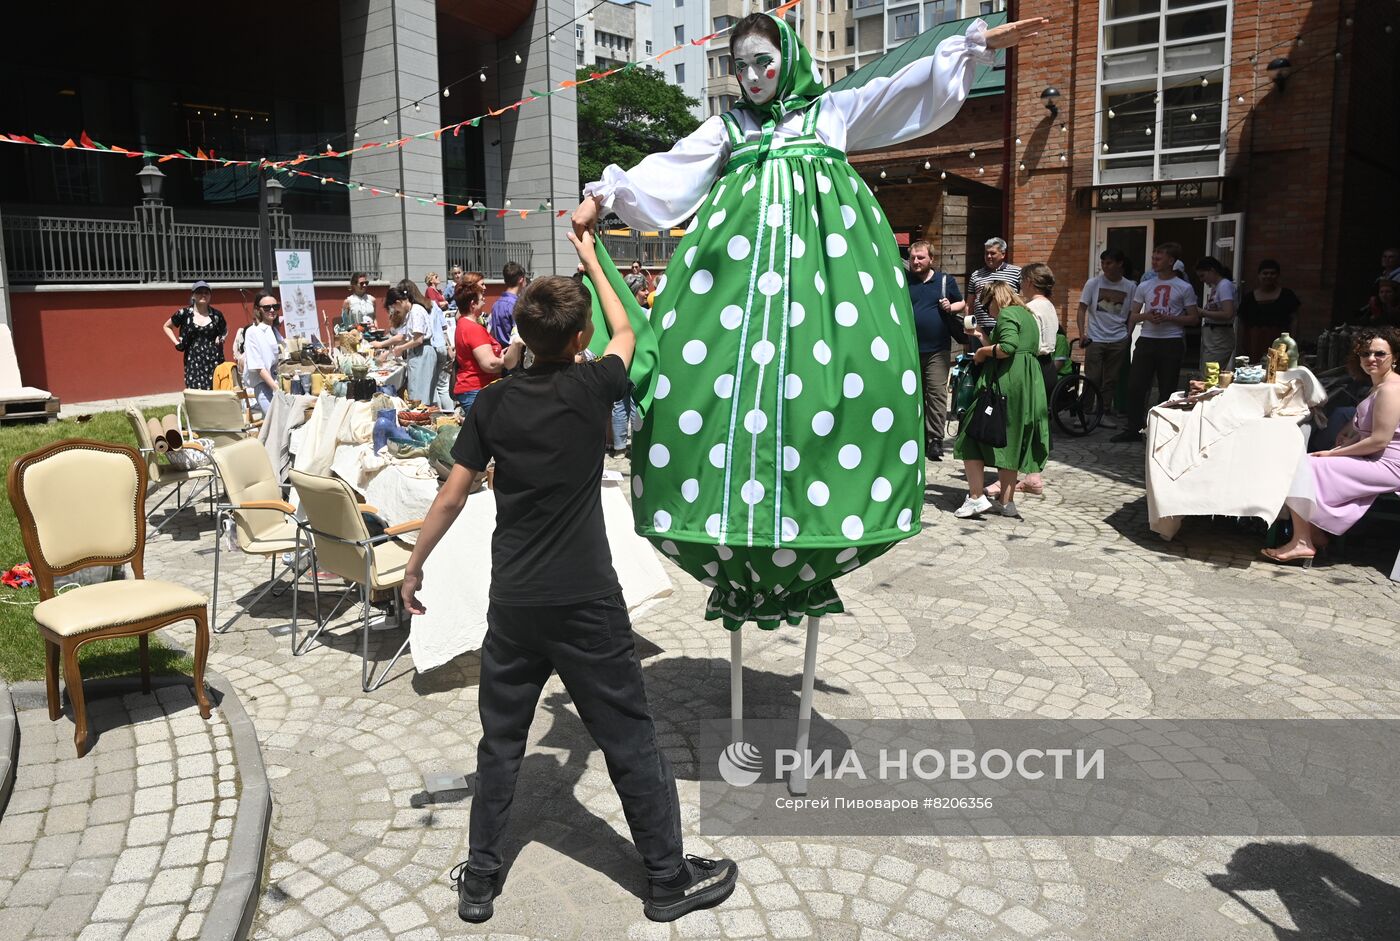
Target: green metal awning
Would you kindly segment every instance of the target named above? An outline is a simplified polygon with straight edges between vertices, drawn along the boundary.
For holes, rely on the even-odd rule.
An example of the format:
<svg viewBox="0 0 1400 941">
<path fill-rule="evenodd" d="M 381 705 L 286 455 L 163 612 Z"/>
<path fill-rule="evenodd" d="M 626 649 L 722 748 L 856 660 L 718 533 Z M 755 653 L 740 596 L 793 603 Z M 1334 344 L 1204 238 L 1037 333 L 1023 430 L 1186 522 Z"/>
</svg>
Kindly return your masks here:
<svg viewBox="0 0 1400 941">
<path fill-rule="evenodd" d="M 841 90 L 858 88 L 875 78 L 888 77 L 918 59 L 932 55 L 941 41 L 950 36 L 963 34 L 976 17 L 942 23 L 929 29 L 829 86 L 830 90 Z M 1005 88 L 1005 51 L 998 51 L 996 66 L 978 65 L 969 98 L 1003 93 Z M 1000 12 L 982 17 L 991 28 L 1007 22 L 1007 13 Z"/>
</svg>

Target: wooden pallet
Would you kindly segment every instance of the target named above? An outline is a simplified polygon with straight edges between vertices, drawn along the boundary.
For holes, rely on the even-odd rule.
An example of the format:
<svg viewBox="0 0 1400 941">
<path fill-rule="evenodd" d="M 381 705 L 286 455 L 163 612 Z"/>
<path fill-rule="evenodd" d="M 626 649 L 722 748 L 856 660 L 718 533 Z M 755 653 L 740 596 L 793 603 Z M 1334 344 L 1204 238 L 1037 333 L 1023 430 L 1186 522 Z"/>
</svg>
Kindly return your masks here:
<svg viewBox="0 0 1400 941">
<path fill-rule="evenodd" d="M 56 420 L 60 410 L 60 399 L 54 395 L 44 398 L 19 399 L 8 401 L 0 401 L 0 424 L 38 419 L 42 419 L 46 422 Z"/>
</svg>

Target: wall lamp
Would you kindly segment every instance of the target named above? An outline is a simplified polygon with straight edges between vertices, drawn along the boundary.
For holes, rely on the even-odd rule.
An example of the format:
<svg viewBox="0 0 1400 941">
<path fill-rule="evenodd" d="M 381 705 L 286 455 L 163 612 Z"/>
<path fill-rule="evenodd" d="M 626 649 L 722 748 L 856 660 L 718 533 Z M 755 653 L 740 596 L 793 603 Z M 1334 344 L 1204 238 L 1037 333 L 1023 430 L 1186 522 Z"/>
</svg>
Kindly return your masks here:
<svg viewBox="0 0 1400 941">
<path fill-rule="evenodd" d="M 1272 60 L 1266 68 L 1275 86 L 1280 93 L 1284 91 L 1288 78 L 1291 73 L 1291 61 L 1285 57 L 1279 57 Z"/>
<path fill-rule="evenodd" d="M 1052 86 L 1046 88 L 1041 92 L 1040 97 L 1051 116 L 1052 121 L 1058 118 L 1059 114 L 1059 107 L 1057 101 L 1062 93 L 1056 88 Z"/>
</svg>

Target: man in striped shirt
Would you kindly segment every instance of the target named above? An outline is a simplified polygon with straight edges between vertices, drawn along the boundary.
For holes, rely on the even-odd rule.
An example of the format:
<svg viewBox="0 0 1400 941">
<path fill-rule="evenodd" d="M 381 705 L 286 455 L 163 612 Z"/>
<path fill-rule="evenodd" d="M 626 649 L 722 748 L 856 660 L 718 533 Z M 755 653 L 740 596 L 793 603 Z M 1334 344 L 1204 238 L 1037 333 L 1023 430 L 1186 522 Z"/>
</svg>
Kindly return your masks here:
<svg viewBox="0 0 1400 941">
<path fill-rule="evenodd" d="M 977 270 L 969 276 L 966 298 L 972 305 L 977 326 L 989 338 L 996 323 L 983 304 L 980 297 L 981 288 L 986 284 L 996 281 L 1008 283 L 1016 292 L 1020 290 L 1021 267 L 1007 263 L 1007 242 L 999 237 L 993 237 L 984 243 L 984 267 Z"/>
</svg>

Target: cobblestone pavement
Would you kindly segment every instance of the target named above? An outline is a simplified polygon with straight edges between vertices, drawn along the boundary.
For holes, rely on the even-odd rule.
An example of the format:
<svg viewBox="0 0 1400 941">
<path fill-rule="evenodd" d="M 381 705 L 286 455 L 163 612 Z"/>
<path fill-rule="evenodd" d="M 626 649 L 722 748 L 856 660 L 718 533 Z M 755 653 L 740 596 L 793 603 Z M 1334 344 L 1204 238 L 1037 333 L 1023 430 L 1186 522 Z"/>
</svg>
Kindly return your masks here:
<svg viewBox="0 0 1400 941">
<path fill-rule="evenodd" d="M 1379 566 L 1341 563 L 1288 571 L 1256 561 L 1262 534 L 1230 521 L 1189 520 L 1177 542 L 1164 543 L 1147 531 L 1139 449 L 1109 445 L 1102 434 L 1087 441 L 1058 441 L 1044 497 L 1019 500 L 1025 519 L 954 520 L 965 486 L 953 463 L 930 464 L 924 532 L 839 583 L 849 613 L 824 620 L 815 709 L 822 717 L 1395 717 L 1400 714 L 1399 597 Z M 514 810 L 510 876 L 493 921 L 475 931 L 501 938 L 959 938 L 1265 939 L 1277 937 L 1385 937 L 1358 928 L 1400 893 L 1400 840 L 1313 839 L 1354 869 L 1368 897 L 1347 903 L 1312 886 L 1258 886 L 1228 896 L 1208 883 L 1247 838 L 703 838 L 698 835 L 696 763 L 677 724 L 728 715 L 728 634 L 700 617 L 705 591 L 676 572 L 676 592 L 636 624 L 653 711 L 679 780 L 689 852 L 728 855 L 742 861 L 741 885 L 727 904 L 667 926 L 648 923 L 641 914 L 642 871 L 603 764 L 557 681 L 548 686 L 532 734 Z M 457 918 L 447 871 L 464 855 L 468 803 L 415 807 L 425 773 L 474 767 L 478 660 L 471 654 L 423 676 L 403 672 L 373 695 L 360 693 L 357 636 L 345 632 L 301 658 L 290 656 L 286 599 L 268 599 L 213 645 L 210 663 L 234 684 L 257 728 L 275 799 L 267 883 L 254 929 L 255 938 L 431 939 L 472 934 Z M 746 703 L 750 715 L 796 715 L 803 632 L 748 633 Z M 206 521 L 150 543 L 147 571 L 207 590 L 213 563 Z M 246 598 L 266 574 L 265 564 L 226 565 L 227 588 Z M 393 631 L 375 636 L 383 658 L 399 643 Z"/>
<path fill-rule="evenodd" d="M 220 710 L 208 721 L 200 716 L 188 685 L 160 687 L 150 695 L 88 699 L 88 718 L 97 740 L 88 756 L 75 758 L 72 721 L 67 715 L 51 723 L 44 708 L 21 709 L 17 714 L 23 739 L 15 789 L 0 825 L 0 938 L 79 938 L 83 941 L 197 939 L 221 879 L 240 798 L 228 729 Z"/>
</svg>

